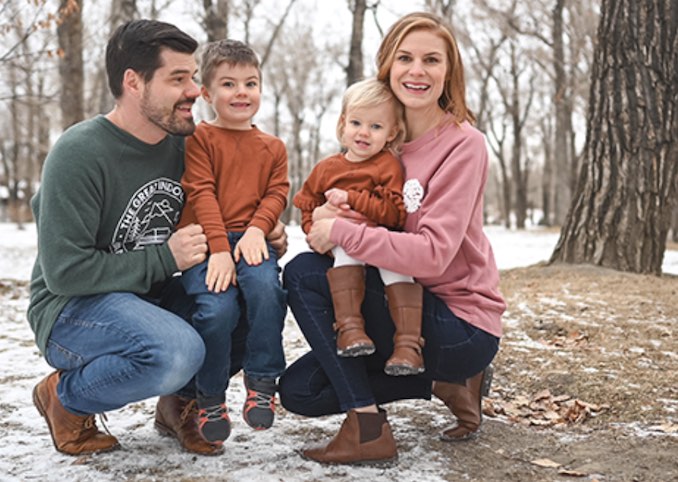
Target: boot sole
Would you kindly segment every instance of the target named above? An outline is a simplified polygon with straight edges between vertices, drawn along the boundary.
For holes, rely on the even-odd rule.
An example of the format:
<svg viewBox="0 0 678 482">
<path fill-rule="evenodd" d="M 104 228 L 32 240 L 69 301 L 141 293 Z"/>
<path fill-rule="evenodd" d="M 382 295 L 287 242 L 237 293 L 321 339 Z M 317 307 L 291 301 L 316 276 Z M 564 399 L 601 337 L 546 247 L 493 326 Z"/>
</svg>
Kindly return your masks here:
<svg viewBox="0 0 678 482">
<path fill-rule="evenodd" d="M 178 442 L 183 452 L 199 455 L 208 456 L 217 456 L 222 454 L 224 450 L 223 448 L 223 444 L 218 444 L 213 442 L 209 442 L 217 446 L 221 450 L 216 450 L 213 452 L 208 453 L 202 452 L 198 452 L 189 450 L 182 444 L 177 435 L 175 431 L 161 423 L 156 420 L 154 424 L 155 429 L 161 436 L 165 437 L 172 438 Z"/>
<path fill-rule="evenodd" d="M 47 424 L 52 442 L 54 447 L 57 451 L 66 455 L 74 456 L 81 455 L 89 455 L 97 453 L 104 453 L 116 450 L 120 448 L 120 444 L 116 444 L 108 448 L 94 451 L 85 451 L 74 453 L 65 451 L 59 448 L 54 437 L 52 425 L 46 414 L 46 410 L 43 406 L 37 394 L 38 385 L 36 385 L 33 390 L 32 394 L 32 398 L 34 405 L 39 413 L 45 420 Z"/>
<path fill-rule="evenodd" d="M 397 453 L 394 457 L 386 459 L 370 460 L 366 460 L 347 462 L 321 461 L 308 457 L 303 453 L 303 449 L 297 449 L 296 452 L 305 460 L 312 461 L 324 465 L 328 465 L 332 466 L 337 465 L 363 466 L 367 466 L 385 468 L 393 467 L 398 459 Z"/>
<path fill-rule="evenodd" d="M 403 365 L 393 365 L 384 367 L 384 371 L 387 375 L 394 376 L 406 376 L 417 375 L 425 371 L 425 367 L 415 367 Z"/>
<path fill-rule="evenodd" d="M 376 347 L 367 345 L 363 345 L 365 346 L 360 346 L 350 347 L 346 349 L 342 350 L 337 350 L 337 355 L 344 357 L 350 357 L 367 356 L 372 354 L 376 351 Z"/>
</svg>

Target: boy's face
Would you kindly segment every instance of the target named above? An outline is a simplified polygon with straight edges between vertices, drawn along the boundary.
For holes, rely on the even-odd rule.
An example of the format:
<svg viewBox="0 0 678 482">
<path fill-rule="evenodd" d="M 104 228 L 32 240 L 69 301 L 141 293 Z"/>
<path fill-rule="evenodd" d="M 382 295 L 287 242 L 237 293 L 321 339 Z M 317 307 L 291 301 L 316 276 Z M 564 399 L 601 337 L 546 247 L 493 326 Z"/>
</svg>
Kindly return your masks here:
<svg viewBox="0 0 678 482">
<path fill-rule="evenodd" d="M 224 62 L 215 69 L 212 79 L 208 85 L 202 87 L 202 95 L 215 111 L 217 118 L 214 123 L 221 127 L 238 130 L 245 130 L 250 129 L 252 119 L 259 109 L 261 93 L 259 72 L 256 67 L 249 65 L 234 65 Z"/>
<path fill-rule="evenodd" d="M 344 116 L 344 129 L 341 143 L 347 148 L 346 158 L 352 162 L 360 162 L 368 159 L 383 150 L 386 144 L 394 139 L 398 135 L 393 106 L 388 102 L 375 107 L 349 108 Z"/>
</svg>

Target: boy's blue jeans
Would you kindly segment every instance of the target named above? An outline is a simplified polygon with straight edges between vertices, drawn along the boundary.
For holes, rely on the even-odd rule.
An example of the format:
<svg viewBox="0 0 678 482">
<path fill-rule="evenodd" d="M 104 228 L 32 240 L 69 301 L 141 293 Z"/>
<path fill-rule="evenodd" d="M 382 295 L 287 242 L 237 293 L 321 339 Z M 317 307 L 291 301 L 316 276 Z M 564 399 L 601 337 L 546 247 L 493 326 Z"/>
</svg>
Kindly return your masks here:
<svg viewBox="0 0 678 482">
<path fill-rule="evenodd" d="M 243 257 L 236 265 L 237 286 L 230 286 L 225 292 L 215 293 L 208 290 L 205 281 L 207 270 L 207 261 L 183 272 L 182 283 L 187 293 L 193 297 L 197 306 L 191 318 L 192 324 L 203 340 L 206 351 L 205 359 L 195 378 L 197 393 L 204 397 L 222 396 L 228 385 L 231 366 L 232 335 L 241 317 L 241 305 L 246 309 L 245 317 L 249 328 L 243 365 L 246 375 L 253 378 L 277 378 L 286 367 L 282 343 L 282 332 L 287 309 L 286 294 L 281 285 L 276 251 L 268 244 L 269 258 L 257 266 L 249 266 Z M 229 241 L 232 251 L 244 233 L 229 233 Z"/>
</svg>

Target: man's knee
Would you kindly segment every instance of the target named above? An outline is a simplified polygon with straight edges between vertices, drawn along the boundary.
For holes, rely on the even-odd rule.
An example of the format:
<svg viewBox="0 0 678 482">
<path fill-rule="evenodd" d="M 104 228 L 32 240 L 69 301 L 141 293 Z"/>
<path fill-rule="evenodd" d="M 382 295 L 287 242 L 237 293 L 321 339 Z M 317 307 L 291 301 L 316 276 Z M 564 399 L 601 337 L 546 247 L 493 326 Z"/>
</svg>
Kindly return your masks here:
<svg viewBox="0 0 678 482">
<path fill-rule="evenodd" d="M 178 339 L 166 344 L 155 353 L 153 367 L 151 378 L 155 381 L 158 394 L 165 394 L 174 393 L 186 385 L 202 366 L 205 356 L 205 346 L 200 336 L 187 325 L 190 330 L 185 333 Z"/>
</svg>

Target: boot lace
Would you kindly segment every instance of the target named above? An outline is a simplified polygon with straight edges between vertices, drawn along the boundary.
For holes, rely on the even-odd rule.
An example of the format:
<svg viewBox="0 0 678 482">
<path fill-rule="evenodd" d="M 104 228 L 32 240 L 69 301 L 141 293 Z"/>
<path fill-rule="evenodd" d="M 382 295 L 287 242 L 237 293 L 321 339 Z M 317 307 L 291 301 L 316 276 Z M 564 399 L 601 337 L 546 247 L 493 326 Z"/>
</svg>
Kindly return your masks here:
<svg viewBox="0 0 678 482">
<path fill-rule="evenodd" d="M 192 398 L 185 406 L 180 416 L 180 419 L 183 424 L 187 419 L 188 419 L 189 415 L 196 415 L 197 413 L 197 409 L 196 400 Z"/>
</svg>

